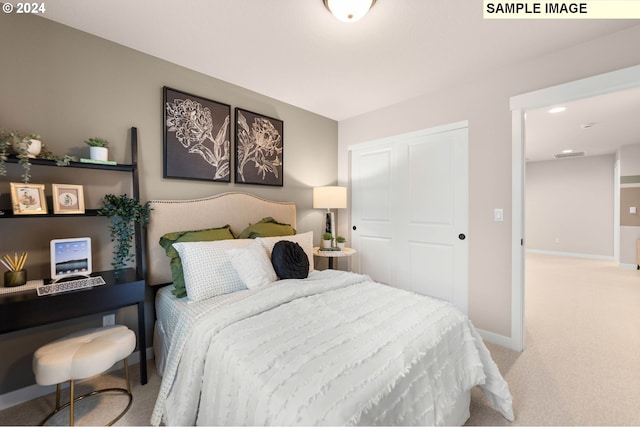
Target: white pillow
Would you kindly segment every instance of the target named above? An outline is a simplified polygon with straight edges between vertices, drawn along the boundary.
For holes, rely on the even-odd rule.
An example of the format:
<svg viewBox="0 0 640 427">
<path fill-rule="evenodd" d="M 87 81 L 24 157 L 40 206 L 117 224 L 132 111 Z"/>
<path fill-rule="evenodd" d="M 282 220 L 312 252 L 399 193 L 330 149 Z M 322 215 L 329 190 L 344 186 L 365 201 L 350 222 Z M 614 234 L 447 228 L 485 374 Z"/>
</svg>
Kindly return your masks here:
<svg viewBox="0 0 640 427">
<path fill-rule="evenodd" d="M 278 280 L 277 274 L 276 274 L 266 250 L 259 242 L 254 241 L 253 243 L 246 247 L 226 250 L 231 260 L 232 265 L 247 288 L 252 289 L 259 287 Z"/>
<path fill-rule="evenodd" d="M 313 231 L 308 231 L 310 232 L 287 236 L 265 237 L 260 237 L 255 239 L 266 248 L 269 258 L 271 258 L 271 254 L 274 246 L 278 241 L 285 240 L 298 243 L 304 250 L 309 260 L 309 271 L 314 271 L 313 246 Z"/>
<path fill-rule="evenodd" d="M 248 239 L 189 242 L 181 242 L 172 244 L 181 257 L 187 295 L 190 300 L 199 301 L 213 297 L 245 289 L 246 287 L 231 263 L 231 259 L 227 253 L 227 249 L 247 247 L 254 241 Z"/>
</svg>

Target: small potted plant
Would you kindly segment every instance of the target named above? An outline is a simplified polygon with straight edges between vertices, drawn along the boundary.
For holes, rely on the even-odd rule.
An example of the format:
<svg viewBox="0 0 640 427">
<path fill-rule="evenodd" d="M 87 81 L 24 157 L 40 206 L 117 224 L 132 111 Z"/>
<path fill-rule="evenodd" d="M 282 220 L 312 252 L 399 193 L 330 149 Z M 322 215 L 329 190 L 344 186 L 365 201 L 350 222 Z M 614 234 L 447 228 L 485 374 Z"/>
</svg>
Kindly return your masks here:
<svg viewBox="0 0 640 427">
<path fill-rule="evenodd" d="M 28 183 L 30 179 L 30 170 L 31 164 L 29 158 L 35 158 L 40 152 L 42 143 L 39 136 L 34 134 L 27 135 L 14 131 L 2 131 L 0 134 L 0 175 L 6 175 L 6 167 L 5 163 L 10 149 L 15 153 L 24 172 L 22 176 L 24 183 Z"/>
<path fill-rule="evenodd" d="M 333 247 L 332 246 L 332 234 L 327 232 L 322 235 L 322 246 L 320 246 L 324 249 Z"/>
<path fill-rule="evenodd" d="M 340 250 L 343 250 L 345 247 L 346 241 L 345 237 L 341 236 L 337 236 L 336 238 L 336 242 L 337 246 Z"/>
<path fill-rule="evenodd" d="M 93 138 L 88 138 L 85 142 L 90 148 L 90 158 L 94 160 L 103 161 L 108 161 L 108 151 L 107 144 L 108 146 L 108 141 L 102 138 L 95 137 Z"/>
<path fill-rule="evenodd" d="M 116 242 L 113 254 L 113 260 L 112 264 L 115 270 L 120 270 L 124 268 L 128 262 L 133 261 L 133 254 L 131 254 L 131 246 L 135 232 L 135 223 L 140 223 L 143 227 L 147 225 L 149 221 L 149 213 L 151 209 L 148 203 L 141 205 L 137 199 L 130 198 L 125 194 L 118 196 L 107 194 L 103 200 L 103 206 L 98 212 L 99 215 L 109 217 L 111 224 L 109 228 L 111 235 L 111 240 Z"/>
</svg>

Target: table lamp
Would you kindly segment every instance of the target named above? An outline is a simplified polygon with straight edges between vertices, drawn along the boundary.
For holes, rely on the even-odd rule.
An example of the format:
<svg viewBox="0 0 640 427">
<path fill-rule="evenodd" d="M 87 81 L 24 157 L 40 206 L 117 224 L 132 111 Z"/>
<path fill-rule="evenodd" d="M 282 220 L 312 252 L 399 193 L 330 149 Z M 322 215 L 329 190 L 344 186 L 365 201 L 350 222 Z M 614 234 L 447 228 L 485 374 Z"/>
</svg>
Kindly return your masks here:
<svg viewBox="0 0 640 427">
<path fill-rule="evenodd" d="M 325 224 L 323 233 L 330 232 L 334 240 L 336 236 L 335 231 L 335 221 L 334 214 L 330 209 L 343 209 L 347 207 L 347 188 L 338 186 L 326 186 L 322 187 L 317 187 L 313 188 L 313 208 L 325 208 L 328 210 L 325 214 Z"/>
</svg>

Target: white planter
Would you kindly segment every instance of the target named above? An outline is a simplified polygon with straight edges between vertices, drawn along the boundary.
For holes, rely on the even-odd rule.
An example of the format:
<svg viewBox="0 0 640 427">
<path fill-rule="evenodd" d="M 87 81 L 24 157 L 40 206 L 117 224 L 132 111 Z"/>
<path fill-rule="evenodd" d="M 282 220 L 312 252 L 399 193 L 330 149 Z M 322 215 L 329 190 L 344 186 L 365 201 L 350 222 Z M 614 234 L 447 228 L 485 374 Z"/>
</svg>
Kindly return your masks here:
<svg viewBox="0 0 640 427">
<path fill-rule="evenodd" d="M 321 241 L 322 245 L 322 248 L 331 248 L 332 240 L 323 240 Z"/>
<path fill-rule="evenodd" d="M 340 250 L 343 250 L 345 247 L 346 243 L 344 242 L 339 242 L 338 241 L 337 246 Z"/>
<path fill-rule="evenodd" d="M 34 158 L 40 153 L 42 144 L 40 140 L 35 139 L 31 139 L 27 150 L 29 158 Z M 21 142 L 17 143 L 12 143 L 12 148 L 15 154 L 19 154 L 20 150 L 20 145 L 24 144 Z"/>
<path fill-rule="evenodd" d="M 104 161 L 108 161 L 108 148 L 106 147 L 100 147 L 90 146 L 90 158 L 94 160 Z"/>
</svg>

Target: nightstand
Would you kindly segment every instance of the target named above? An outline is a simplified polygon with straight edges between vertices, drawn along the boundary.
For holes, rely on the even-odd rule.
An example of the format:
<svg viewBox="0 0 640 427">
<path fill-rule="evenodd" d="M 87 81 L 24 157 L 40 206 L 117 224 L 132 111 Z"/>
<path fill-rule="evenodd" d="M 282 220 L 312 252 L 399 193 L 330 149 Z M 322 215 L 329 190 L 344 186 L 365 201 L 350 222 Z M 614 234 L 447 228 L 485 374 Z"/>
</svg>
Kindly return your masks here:
<svg viewBox="0 0 640 427">
<path fill-rule="evenodd" d="M 334 258 L 338 258 L 349 257 L 356 253 L 356 250 L 352 248 L 345 248 L 339 251 L 323 251 L 318 247 L 314 247 L 313 252 L 314 256 L 328 258 L 328 265 L 329 269 L 333 269 L 333 262 Z"/>
</svg>

